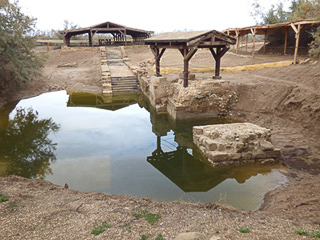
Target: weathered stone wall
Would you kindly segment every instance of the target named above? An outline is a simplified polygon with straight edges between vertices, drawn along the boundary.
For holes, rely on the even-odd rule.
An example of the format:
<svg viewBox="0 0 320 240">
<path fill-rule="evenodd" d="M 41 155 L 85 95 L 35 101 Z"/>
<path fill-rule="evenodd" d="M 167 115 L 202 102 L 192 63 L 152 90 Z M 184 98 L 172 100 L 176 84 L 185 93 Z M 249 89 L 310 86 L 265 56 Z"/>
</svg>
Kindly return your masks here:
<svg viewBox="0 0 320 240">
<path fill-rule="evenodd" d="M 110 70 L 107 63 L 106 52 L 106 47 L 100 47 L 100 51 L 101 67 L 101 79 L 102 89 L 104 94 L 112 94 L 112 90 L 111 77 Z"/>
<path fill-rule="evenodd" d="M 276 162 L 281 155 L 280 149 L 274 147 L 271 142 L 271 130 L 249 123 L 233 123 L 229 124 L 210 125 L 202 126 L 197 126 L 193 127 L 193 140 L 195 144 L 208 159 L 209 162 L 214 166 L 230 165 L 238 163 L 249 163 L 253 162 L 270 163 Z"/>
<path fill-rule="evenodd" d="M 139 80 L 141 89 L 150 100 L 153 107 L 155 107 L 158 112 L 166 112 L 173 118 L 177 120 L 188 119 L 201 119 L 228 115 L 232 105 L 237 101 L 237 96 L 231 89 L 230 91 L 229 81 L 208 79 L 206 80 L 190 80 L 188 88 L 183 88 L 183 79 L 170 79 L 167 77 L 159 77 L 153 76 L 149 77 L 143 73 L 138 71 Z"/>
</svg>

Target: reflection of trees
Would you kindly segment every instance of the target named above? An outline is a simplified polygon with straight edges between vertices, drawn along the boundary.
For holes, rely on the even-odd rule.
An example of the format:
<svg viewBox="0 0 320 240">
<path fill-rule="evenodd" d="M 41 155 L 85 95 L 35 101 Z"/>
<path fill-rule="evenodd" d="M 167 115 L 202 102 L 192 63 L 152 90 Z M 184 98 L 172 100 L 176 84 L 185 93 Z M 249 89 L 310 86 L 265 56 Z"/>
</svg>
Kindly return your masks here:
<svg viewBox="0 0 320 240">
<path fill-rule="evenodd" d="M 17 175 L 29 178 L 43 178 L 46 174 L 51 172 L 50 165 L 56 158 L 53 151 L 56 149 L 56 144 L 51 141 L 47 136 L 52 132 L 56 132 L 59 130 L 59 126 L 51 119 L 46 119 L 38 120 L 38 112 L 34 112 L 32 108 L 26 110 L 21 108 L 16 110 L 16 114 L 14 118 L 8 122 L 8 126 L 5 128 L 0 130 L 0 160 L 7 162 L 7 166 L 6 175 Z"/>
</svg>

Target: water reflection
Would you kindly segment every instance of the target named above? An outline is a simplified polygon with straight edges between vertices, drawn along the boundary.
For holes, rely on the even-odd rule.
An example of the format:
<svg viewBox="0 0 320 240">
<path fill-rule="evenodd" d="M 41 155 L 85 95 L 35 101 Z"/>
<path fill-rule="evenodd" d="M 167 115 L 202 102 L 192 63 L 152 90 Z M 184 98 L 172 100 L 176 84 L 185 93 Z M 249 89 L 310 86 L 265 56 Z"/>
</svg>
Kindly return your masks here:
<svg viewBox="0 0 320 240">
<path fill-rule="evenodd" d="M 51 118 L 47 119 L 39 119 L 38 112 L 29 107 L 28 109 L 20 108 L 16 109 L 15 116 L 10 121 L 9 116 L 10 113 L 17 103 L 13 103 L 12 105 L 0 112 L 1 119 L 0 130 L 0 163 L 2 167 L 1 175 L 17 175 L 29 178 L 44 178 L 47 173 L 50 173 L 50 164 L 57 159 L 54 153 L 56 146 L 48 136 L 50 133 L 59 131 L 59 126 Z"/>
<path fill-rule="evenodd" d="M 73 92 L 69 91 L 66 93 L 70 96 L 69 97 L 67 105 L 69 107 L 93 107 L 114 111 L 127 107 L 133 104 L 136 104 L 139 100 L 140 93 L 133 92 L 132 94 L 120 95 L 113 95 L 115 96 L 97 94 L 93 93 L 81 92 Z"/>
<path fill-rule="evenodd" d="M 264 193 L 277 186 L 286 178 L 277 170 L 278 166 L 247 165 L 228 168 L 212 168 L 193 145 L 192 136 L 192 125 L 215 124 L 234 121 L 229 120 L 211 119 L 200 121 L 174 121 L 164 114 L 158 115 L 143 94 L 118 95 L 111 98 L 101 95 L 89 94 L 78 92 L 68 92 L 62 91 L 43 94 L 37 97 L 20 101 L 15 108 L 16 103 L 0 115 L 2 134 L 1 134 L 0 175 L 16 174 L 28 177 L 45 177 L 49 181 L 62 186 L 67 183 L 72 190 L 106 192 L 113 194 L 127 194 L 139 197 L 148 197 L 161 201 L 180 200 L 198 202 L 225 202 L 235 207 L 247 209 L 255 209 L 262 200 Z M 29 129 L 27 138 L 17 132 L 16 140 L 11 140 L 11 150 L 4 151 L 4 141 L 9 133 L 16 133 L 11 128 L 15 125 L 27 125 Z M 20 117 L 14 116 L 15 112 L 14 108 L 26 109 Z M 34 144 L 17 144 L 22 141 L 27 142 L 34 142 Z M 31 105 L 33 109 L 30 116 L 27 110 Z M 23 119 L 19 123 L 13 124 L 17 118 Z M 60 129 L 57 134 L 50 134 L 58 131 L 58 126 L 54 123 L 59 123 Z M 38 137 L 38 132 L 44 132 L 42 137 Z M 47 127 L 40 123 L 46 121 Z M 29 121 L 28 125 L 22 121 Z"/>
<path fill-rule="evenodd" d="M 196 153 L 197 149 L 193 151 L 193 155 L 188 152 L 186 147 L 180 147 L 178 146 L 175 151 L 165 152 L 159 146 L 152 154 L 152 156 L 147 157 L 147 161 L 182 190 L 185 192 L 206 192 L 217 186 L 228 178 L 235 179 L 240 185 L 244 183 L 253 176 L 257 176 L 259 174 L 265 175 L 269 173 L 274 169 L 279 167 L 279 165 L 263 165 L 256 163 L 227 167 L 213 167 L 207 164 L 201 153 Z"/>
</svg>

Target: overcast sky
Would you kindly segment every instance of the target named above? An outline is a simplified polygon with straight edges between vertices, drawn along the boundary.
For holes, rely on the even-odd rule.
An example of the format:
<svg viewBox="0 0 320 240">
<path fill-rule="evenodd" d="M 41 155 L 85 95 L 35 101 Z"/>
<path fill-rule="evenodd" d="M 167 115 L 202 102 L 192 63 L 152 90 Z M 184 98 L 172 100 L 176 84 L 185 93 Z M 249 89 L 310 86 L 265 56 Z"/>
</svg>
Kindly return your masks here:
<svg viewBox="0 0 320 240">
<path fill-rule="evenodd" d="M 131 27 L 158 32 L 165 32 L 179 30 L 223 30 L 230 27 L 243 27 L 255 25 L 255 21 L 250 15 L 252 0 L 201 0 L 197 1 L 183 0 L 97 0 L 82 1 L 76 0 L 56 0 L 52 1 L 44 0 L 20 0 L 19 5 L 24 13 L 37 19 L 37 28 L 43 30 L 59 30 L 63 29 L 65 19 L 82 27 L 86 27 L 108 21 Z M 272 3 L 276 3 L 281 0 L 259 0 L 268 10 Z"/>
</svg>

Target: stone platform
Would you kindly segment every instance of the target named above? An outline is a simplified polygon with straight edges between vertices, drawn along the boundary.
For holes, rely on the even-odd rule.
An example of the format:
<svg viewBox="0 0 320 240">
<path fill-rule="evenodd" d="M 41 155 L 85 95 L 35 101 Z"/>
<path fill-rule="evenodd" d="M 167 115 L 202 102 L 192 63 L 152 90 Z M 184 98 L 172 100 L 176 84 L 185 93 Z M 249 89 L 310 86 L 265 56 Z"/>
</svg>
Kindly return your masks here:
<svg viewBox="0 0 320 240">
<path fill-rule="evenodd" d="M 193 127 L 193 140 L 195 144 L 208 159 L 209 162 L 214 166 L 223 166 L 244 163 L 261 162 L 262 164 L 273 163 L 277 162 L 277 161 L 281 155 L 280 149 L 274 147 L 271 141 L 271 130 L 249 123 L 233 123 L 229 124 L 224 124 L 200 126 Z"/>
<path fill-rule="evenodd" d="M 216 80 L 210 79 L 189 81 L 189 87 L 183 88 L 183 79 L 169 79 L 166 77 L 160 77 L 152 76 L 149 81 L 148 80 L 140 77 L 140 84 L 142 90 L 149 99 L 151 103 L 158 113 L 168 113 L 174 120 L 184 120 L 188 119 L 192 120 L 209 118 L 221 116 L 227 116 L 230 108 L 237 100 L 236 94 L 230 90 L 230 83 L 226 80 Z M 190 75 L 194 77 L 196 75 L 192 74 Z"/>
</svg>

